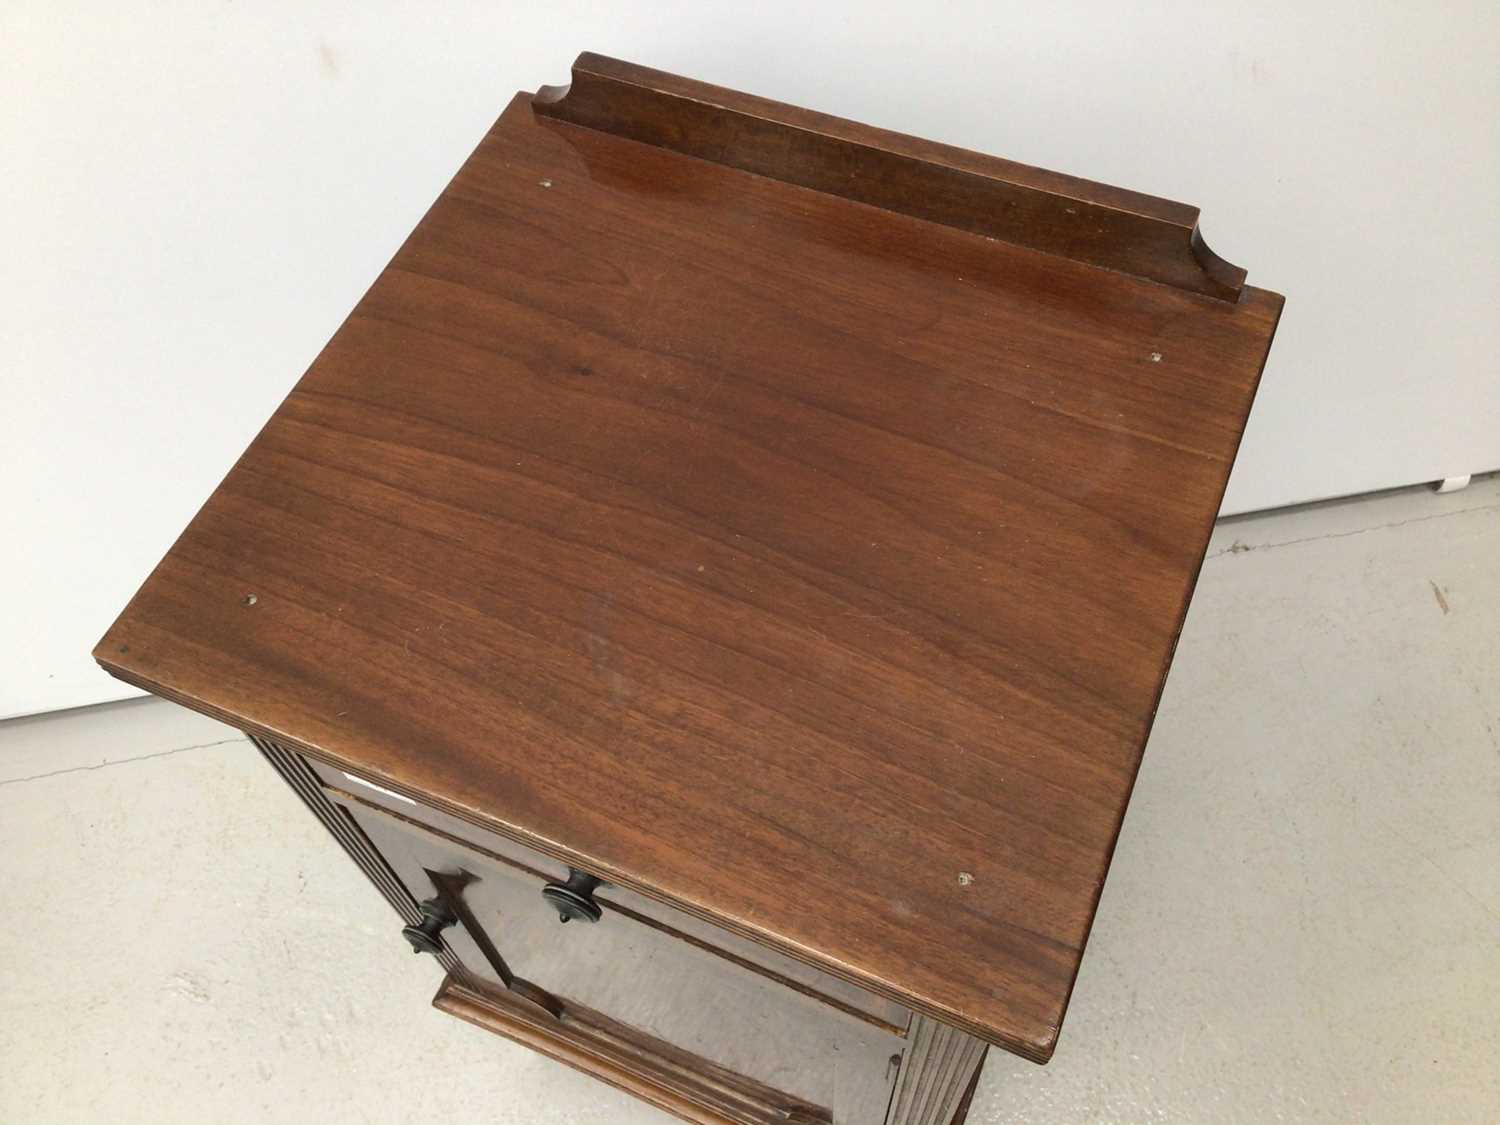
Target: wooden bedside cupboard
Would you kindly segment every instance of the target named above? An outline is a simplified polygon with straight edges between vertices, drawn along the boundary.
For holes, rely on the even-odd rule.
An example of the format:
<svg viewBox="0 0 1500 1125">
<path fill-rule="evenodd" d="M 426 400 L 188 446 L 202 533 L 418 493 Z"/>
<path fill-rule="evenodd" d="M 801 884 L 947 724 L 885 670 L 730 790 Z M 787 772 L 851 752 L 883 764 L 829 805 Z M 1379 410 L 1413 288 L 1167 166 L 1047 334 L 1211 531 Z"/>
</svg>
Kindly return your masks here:
<svg viewBox="0 0 1500 1125">
<path fill-rule="evenodd" d="M 518 94 L 105 636 L 94 655 L 114 676 L 243 729 L 395 910 L 403 939 L 442 964 L 437 1007 L 612 1083 L 687 1121 L 722 1124 L 948 1125 L 963 1119 L 989 1045 L 1042 1062 L 1052 1055 L 1155 708 L 1282 303 L 1205 248 L 1194 208 L 890 133 L 585 53 L 569 87 Z"/>
</svg>

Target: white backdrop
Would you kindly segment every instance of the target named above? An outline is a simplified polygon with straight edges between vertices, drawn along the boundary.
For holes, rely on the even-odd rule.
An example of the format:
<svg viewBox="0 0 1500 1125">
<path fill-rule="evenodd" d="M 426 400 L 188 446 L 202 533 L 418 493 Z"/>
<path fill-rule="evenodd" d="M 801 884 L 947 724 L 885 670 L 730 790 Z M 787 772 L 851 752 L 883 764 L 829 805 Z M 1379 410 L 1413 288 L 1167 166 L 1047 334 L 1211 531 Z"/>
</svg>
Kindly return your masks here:
<svg viewBox="0 0 1500 1125">
<path fill-rule="evenodd" d="M 1499 241 L 1500 8 L 1492 3 L 1383 5 L 1297 2 L 877 4 L 695 1 L 687 4 L 348 4 L 208 2 L 145 5 L 0 2 L 0 512 L 0 717 L 131 695 L 92 666 L 90 647 L 351 307 L 515 90 L 565 82 L 573 55 L 587 48 L 844 116 L 1200 205 L 1209 244 L 1289 301 L 1225 508 L 1235 512 L 1500 467 L 1500 280 L 1491 258 Z"/>
</svg>

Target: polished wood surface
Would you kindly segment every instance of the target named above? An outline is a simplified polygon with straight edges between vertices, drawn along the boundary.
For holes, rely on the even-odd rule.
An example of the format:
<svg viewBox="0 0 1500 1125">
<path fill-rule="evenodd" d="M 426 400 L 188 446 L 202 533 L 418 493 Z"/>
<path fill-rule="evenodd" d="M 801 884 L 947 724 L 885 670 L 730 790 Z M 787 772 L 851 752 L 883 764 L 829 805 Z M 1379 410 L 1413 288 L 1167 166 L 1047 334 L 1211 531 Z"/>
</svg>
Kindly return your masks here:
<svg viewBox="0 0 1500 1125">
<path fill-rule="evenodd" d="M 682 98 L 675 145 L 631 140 L 607 114 L 584 126 L 537 113 L 519 94 L 95 651 L 112 673 L 324 761 L 336 763 L 1037 1060 L 1051 1054 L 1188 598 L 1282 303 L 1277 295 L 1245 285 L 1233 300 L 1091 264 L 1045 233 L 1004 241 L 980 228 L 843 196 L 797 141 L 780 178 L 761 151 L 752 173 L 691 140 L 700 115 Z M 850 159 L 832 137 L 827 161 Z"/>
<path fill-rule="evenodd" d="M 586 52 L 574 64 L 570 85 L 539 89 L 533 103 L 535 112 L 877 206 L 1228 300 L 1238 299 L 1246 272 L 1217 257 L 1202 240 L 1194 207 L 856 123 Z"/>
</svg>

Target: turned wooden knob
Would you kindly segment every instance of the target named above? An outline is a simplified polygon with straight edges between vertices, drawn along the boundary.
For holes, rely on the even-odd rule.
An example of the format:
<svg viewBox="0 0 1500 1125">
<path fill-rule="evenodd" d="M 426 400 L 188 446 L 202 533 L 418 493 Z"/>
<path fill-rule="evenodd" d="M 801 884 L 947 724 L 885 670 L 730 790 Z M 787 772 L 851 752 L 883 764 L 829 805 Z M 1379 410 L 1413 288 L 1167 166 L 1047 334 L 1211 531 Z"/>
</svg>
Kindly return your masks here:
<svg viewBox="0 0 1500 1125">
<path fill-rule="evenodd" d="M 542 890 L 542 895 L 558 912 L 561 924 L 575 919 L 595 923 L 603 916 L 600 906 L 592 897 L 592 893 L 600 884 L 602 880 L 570 867 L 568 880 L 564 883 L 549 882 Z"/>
<path fill-rule="evenodd" d="M 430 899 L 420 903 L 421 923 L 402 927 L 402 936 L 411 944 L 414 953 L 430 953 L 436 956 L 442 952 L 441 931 L 455 923 L 456 918 L 440 900 Z"/>
</svg>

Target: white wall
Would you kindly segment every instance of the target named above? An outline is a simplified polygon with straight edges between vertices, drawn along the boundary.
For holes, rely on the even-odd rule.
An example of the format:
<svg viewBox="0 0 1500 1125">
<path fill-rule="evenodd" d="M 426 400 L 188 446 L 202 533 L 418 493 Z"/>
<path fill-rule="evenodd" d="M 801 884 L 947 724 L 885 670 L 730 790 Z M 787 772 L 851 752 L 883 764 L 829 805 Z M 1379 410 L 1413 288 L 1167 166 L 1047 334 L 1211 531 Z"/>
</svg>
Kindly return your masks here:
<svg viewBox="0 0 1500 1125">
<path fill-rule="evenodd" d="M 0 6 L 0 609 L 0 716 L 99 701 L 129 693 L 92 668 L 90 647 L 366 287 L 515 90 L 565 82 L 571 57 L 586 48 L 873 123 L 1201 205 L 1209 244 L 1289 302 L 1225 510 L 1246 510 L 1500 466 L 1500 280 L 1490 258 L 1500 244 L 1499 10 L 1493 4 L 1113 3 L 858 4 L 854 3 L 517 4 L 75 3 Z"/>
</svg>

